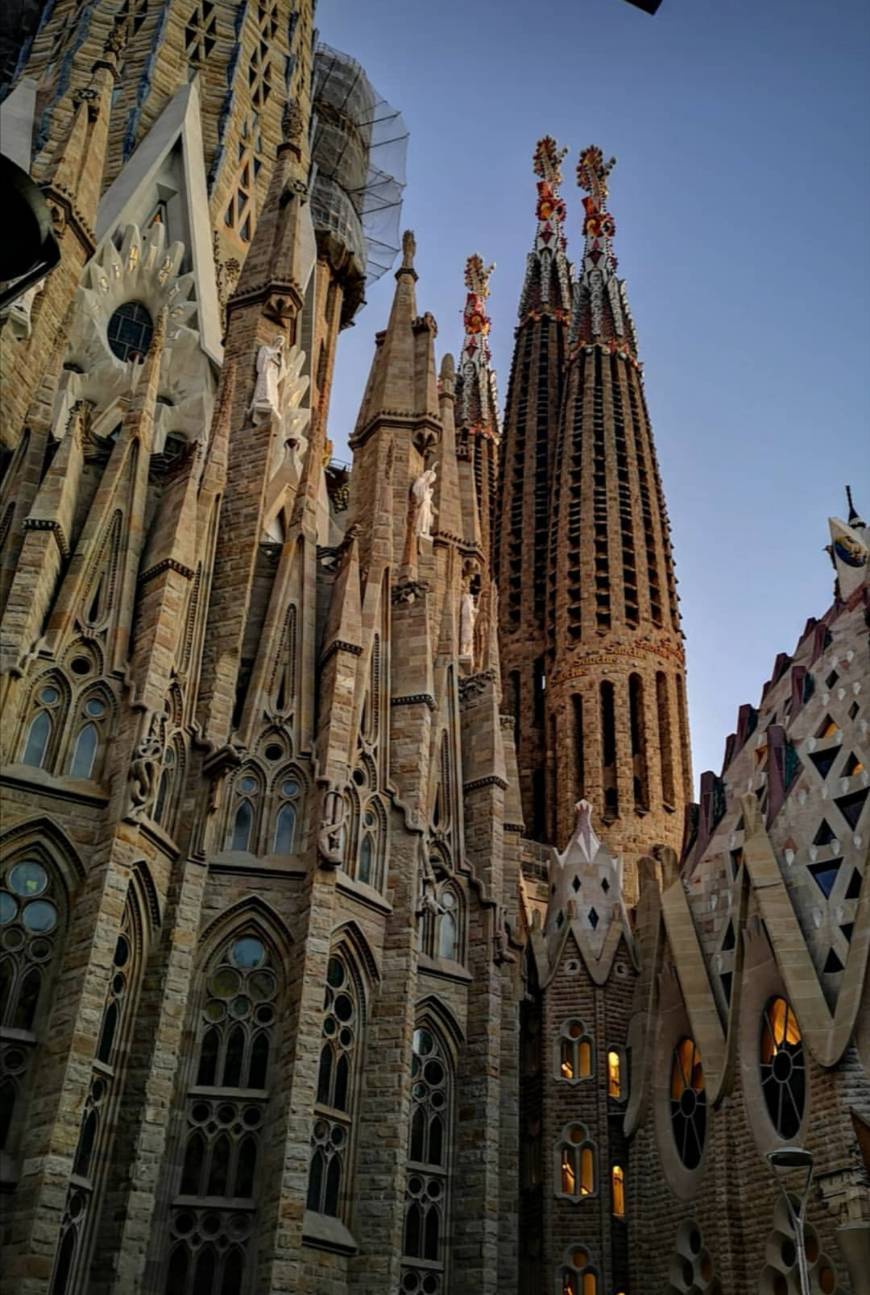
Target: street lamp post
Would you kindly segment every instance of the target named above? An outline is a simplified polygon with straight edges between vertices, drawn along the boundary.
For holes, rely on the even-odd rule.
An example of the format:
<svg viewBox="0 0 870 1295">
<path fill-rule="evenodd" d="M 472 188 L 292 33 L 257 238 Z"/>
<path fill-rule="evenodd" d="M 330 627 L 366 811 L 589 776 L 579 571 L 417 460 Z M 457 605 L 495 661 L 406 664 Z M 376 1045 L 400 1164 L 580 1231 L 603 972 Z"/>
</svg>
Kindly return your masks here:
<svg viewBox="0 0 870 1295">
<path fill-rule="evenodd" d="M 786 1204 L 789 1220 L 794 1232 L 801 1295 L 811 1295 L 804 1236 L 804 1229 L 809 1193 L 813 1172 L 813 1154 L 802 1147 L 785 1147 L 768 1153 L 766 1158 L 776 1176 Z M 785 1177 L 795 1171 L 803 1171 L 803 1186 L 799 1196 L 799 1204 L 797 1210 L 786 1186 Z"/>
</svg>

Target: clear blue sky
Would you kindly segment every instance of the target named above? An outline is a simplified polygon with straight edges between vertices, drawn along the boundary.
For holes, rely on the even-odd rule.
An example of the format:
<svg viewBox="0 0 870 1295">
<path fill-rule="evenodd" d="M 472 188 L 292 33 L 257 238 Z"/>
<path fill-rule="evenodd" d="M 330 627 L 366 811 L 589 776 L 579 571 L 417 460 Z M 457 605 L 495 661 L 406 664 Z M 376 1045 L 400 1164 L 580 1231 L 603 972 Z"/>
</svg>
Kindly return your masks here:
<svg viewBox="0 0 870 1295">
<path fill-rule="evenodd" d="M 741 702 L 756 703 L 778 650 L 791 651 L 808 615 L 821 615 L 830 603 L 833 573 L 825 553 L 828 514 L 844 515 L 843 484 L 850 480 L 866 517 L 870 510 L 870 57 L 870 7 L 865 0 L 665 0 L 654 19 L 621 0 L 404 0 L 319 0 L 317 20 L 322 39 L 360 59 L 380 93 L 402 111 L 411 133 L 403 224 L 417 233 L 418 303 L 439 321 L 439 355 L 460 345 L 464 258 L 475 250 L 498 265 L 490 286 L 494 358 L 502 394 L 506 391 L 518 297 L 535 223 L 531 153 L 537 137 L 549 132 L 570 149 L 563 188 L 569 207 L 569 257 L 580 250 L 580 201 L 573 174 L 579 148 L 594 142 L 619 159 L 609 184 L 620 270 L 627 280 L 673 531 L 686 638 L 695 774 L 719 766 Z M 330 425 L 339 458 L 355 418 L 377 329 L 384 327 L 394 282 L 391 273 L 370 288 L 367 306 L 341 340 Z"/>
</svg>

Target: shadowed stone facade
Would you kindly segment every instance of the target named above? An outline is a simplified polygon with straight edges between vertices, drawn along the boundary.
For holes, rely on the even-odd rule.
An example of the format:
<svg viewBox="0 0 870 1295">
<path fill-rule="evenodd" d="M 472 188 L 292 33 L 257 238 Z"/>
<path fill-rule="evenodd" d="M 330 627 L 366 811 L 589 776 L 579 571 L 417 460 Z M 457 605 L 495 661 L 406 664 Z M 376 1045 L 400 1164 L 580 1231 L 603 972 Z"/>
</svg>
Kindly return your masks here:
<svg viewBox="0 0 870 1295">
<path fill-rule="evenodd" d="M 800 1142 L 816 1160 L 805 1238 L 813 1292 L 868 1291 L 868 948 L 867 529 L 856 512 L 831 523 L 835 602 L 777 662 L 758 709 L 743 707 L 720 777 L 705 773 L 693 807 L 679 617 L 665 513 L 624 287 L 613 272 L 606 164 L 597 148 L 581 153 L 585 248 L 576 275 L 569 268 L 556 142 L 537 146 L 538 226 L 525 280 L 503 430 L 490 358 L 486 261 L 469 257 L 460 359 L 441 355 L 407 232 L 345 466 L 330 461 L 328 413 L 338 335 L 363 302 L 364 203 L 347 190 L 341 219 L 326 220 L 324 139 L 345 133 L 363 173 L 372 141 L 328 78 L 346 76 L 363 106 L 376 97 L 354 61 L 314 45 L 307 1 L 55 0 L 25 47 L 4 111 L 4 134 L 47 190 L 63 256 L 43 288 L 0 319 L 3 372 L 0 922 L 0 1177 L 4 1274 L 23 1295 L 291 1295 L 629 1295 L 797 1293 L 795 1238 L 765 1153 Z"/>
</svg>

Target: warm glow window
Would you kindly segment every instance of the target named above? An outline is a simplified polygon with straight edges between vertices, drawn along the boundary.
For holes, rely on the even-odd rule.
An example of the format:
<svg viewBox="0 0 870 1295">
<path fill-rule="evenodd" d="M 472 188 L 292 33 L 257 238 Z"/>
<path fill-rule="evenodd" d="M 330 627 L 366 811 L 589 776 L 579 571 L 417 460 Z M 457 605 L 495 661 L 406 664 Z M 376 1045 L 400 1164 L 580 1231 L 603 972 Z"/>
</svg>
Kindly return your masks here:
<svg viewBox="0 0 870 1295">
<path fill-rule="evenodd" d="M 615 1049 L 609 1049 L 607 1056 L 608 1095 L 611 1099 L 621 1100 L 623 1095 L 622 1080 L 622 1063 L 621 1054 Z"/>
<path fill-rule="evenodd" d="M 600 1295 L 597 1270 L 592 1263 L 590 1253 L 586 1246 L 576 1245 L 569 1248 L 565 1255 L 561 1276 L 561 1295 Z"/>
<path fill-rule="evenodd" d="M 695 1169 L 699 1165 L 703 1152 L 706 1130 L 706 1097 L 703 1071 L 699 1049 L 691 1038 L 685 1037 L 677 1043 L 672 1058 L 670 1088 L 670 1110 L 672 1130 L 678 1154 L 683 1164 L 689 1169 Z"/>
<path fill-rule="evenodd" d="M 596 1189 L 595 1160 L 595 1152 L 583 1125 L 576 1124 L 568 1127 L 565 1131 L 559 1150 L 559 1163 L 558 1167 L 559 1181 L 558 1189 L 561 1194 L 578 1200 L 593 1195 Z"/>
<path fill-rule="evenodd" d="M 619 1165 L 613 1165 L 611 1171 L 611 1188 L 612 1212 L 615 1217 L 621 1219 L 625 1218 L 625 1180 L 624 1169 Z"/>
<path fill-rule="evenodd" d="M 558 1043 L 558 1078 L 567 1082 L 575 1082 L 591 1078 L 593 1074 L 593 1048 L 592 1041 L 581 1021 L 568 1021 L 562 1026 Z"/>
<path fill-rule="evenodd" d="M 805 1063 L 801 1033 L 791 1005 L 783 997 L 774 997 L 768 1003 L 763 1013 L 760 1046 L 761 1086 L 768 1112 L 780 1138 L 791 1139 L 798 1134 L 803 1119 L 806 1090 Z"/>
</svg>

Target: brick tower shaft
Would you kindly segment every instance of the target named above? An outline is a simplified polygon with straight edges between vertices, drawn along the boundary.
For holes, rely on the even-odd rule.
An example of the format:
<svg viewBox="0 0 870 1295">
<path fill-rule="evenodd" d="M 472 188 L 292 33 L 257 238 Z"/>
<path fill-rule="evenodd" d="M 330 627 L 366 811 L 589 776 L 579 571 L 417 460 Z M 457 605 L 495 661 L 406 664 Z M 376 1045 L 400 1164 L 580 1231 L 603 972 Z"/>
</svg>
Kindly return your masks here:
<svg viewBox="0 0 870 1295">
<path fill-rule="evenodd" d="M 684 805 L 691 798 L 691 771 L 682 638 L 667 514 L 644 395 L 633 324 L 611 246 L 615 223 L 606 208 L 608 174 L 612 166 L 594 147 L 581 153 L 577 182 L 585 190 L 584 253 L 575 290 L 559 428 L 552 459 L 545 707 L 549 838 L 559 843 L 570 835 L 578 794 L 592 802 L 610 848 L 627 856 L 626 884 L 633 889 L 631 860 L 658 842 L 679 848 Z"/>
</svg>

